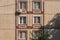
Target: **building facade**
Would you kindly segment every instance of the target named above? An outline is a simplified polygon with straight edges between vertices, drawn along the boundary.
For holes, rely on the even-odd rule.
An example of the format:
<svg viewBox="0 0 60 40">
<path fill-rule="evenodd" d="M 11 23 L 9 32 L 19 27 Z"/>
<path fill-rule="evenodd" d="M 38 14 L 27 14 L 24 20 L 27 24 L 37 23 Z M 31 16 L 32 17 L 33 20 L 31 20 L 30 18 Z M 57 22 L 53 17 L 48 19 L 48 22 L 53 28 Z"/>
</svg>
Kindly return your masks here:
<svg viewBox="0 0 60 40">
<path fill-rule="evenodd" d="M 43 0 L 17 0 L 17 4 L 16 9 L 17 10 L 16 13 L 16 40 L 32 40 L 30 39 L 32 36 L 31 32 L 32 33 L 34 34 L 37 33 L 39 29 L 40 30 L 43 26 L 43 17 L 44 13 L 43 6 Z"/>
<path fill-rule="evenodd" d="M 38 30 L 40 30 L 43 26 L 47 25 L 49 21 L 53 18 L 55 14 L 60 13 L 60 0 L 0 0 L 0 40 L 30 40 L 31 36 L 32 38 L 31 33 L 33 33 L 34 34 L 38 32 Z"/>
</svg>

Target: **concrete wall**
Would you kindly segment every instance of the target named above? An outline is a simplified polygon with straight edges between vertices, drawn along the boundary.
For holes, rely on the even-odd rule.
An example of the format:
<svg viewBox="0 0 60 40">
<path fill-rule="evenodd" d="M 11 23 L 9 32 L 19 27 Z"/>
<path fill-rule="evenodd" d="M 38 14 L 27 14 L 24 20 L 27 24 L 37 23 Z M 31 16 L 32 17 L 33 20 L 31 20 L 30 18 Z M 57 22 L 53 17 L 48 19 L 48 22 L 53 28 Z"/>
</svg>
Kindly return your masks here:
<svg viewBox="0 0 60 40">
<path fill-rule="evenodd" d="M 15 0 L 0 0 L 0 40 L 15 40 Z"/>
<path fill-rule="evenodd" d="M 60 1 L 58 0 L 45 0 L 44 3 L 44 23 L 45 25 L 56 15 L 54 14 L 60 13 Z"/>
</svg>

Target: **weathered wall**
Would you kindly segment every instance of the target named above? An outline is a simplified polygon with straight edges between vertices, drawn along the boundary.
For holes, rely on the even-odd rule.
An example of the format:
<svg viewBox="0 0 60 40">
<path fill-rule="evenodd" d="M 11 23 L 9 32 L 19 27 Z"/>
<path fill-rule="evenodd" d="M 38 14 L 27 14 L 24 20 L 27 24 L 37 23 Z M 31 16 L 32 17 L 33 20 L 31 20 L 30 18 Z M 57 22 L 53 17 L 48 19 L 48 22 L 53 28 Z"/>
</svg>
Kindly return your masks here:
<svg viewBox="0 0 60 40">
<path fill-rule="evenodd" d="M 15 0 L 0 0 L 0 40 L 15 40 Z"/>
</svg>

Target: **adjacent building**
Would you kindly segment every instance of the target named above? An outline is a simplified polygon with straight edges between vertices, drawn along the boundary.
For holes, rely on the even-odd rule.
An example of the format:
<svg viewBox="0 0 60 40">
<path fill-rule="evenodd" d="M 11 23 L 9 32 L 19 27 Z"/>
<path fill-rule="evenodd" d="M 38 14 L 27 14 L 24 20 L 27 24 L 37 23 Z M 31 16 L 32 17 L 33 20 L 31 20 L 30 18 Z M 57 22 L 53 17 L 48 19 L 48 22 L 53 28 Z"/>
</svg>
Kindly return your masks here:
<svg viewBox="0 0 60 40">
<path fill-rule="evenodd" d="M 0 0 L 0 40 L 15 40 L 15 0 Z"/>
</svg>

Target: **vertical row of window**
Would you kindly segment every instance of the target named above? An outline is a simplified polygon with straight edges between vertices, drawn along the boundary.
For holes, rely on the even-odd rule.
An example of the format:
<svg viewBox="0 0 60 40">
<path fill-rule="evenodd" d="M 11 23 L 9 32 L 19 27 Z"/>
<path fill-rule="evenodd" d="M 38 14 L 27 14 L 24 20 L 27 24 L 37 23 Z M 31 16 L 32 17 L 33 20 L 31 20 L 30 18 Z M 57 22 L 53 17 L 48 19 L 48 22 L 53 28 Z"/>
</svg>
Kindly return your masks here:
<svg viewBox="0 0 60 40">
<path fill-rule="evenodd" d="M 20 2 L 20 9 L 27 9 L 27 2 Z M 33 2 L 33 8 L 36 9 L 40 9 L 40 2 Z"/>
<path fill-rule="evenodd" d="M 20 16 L 19 19 L 19 24 L 26 24 L 27 23 L 27 19 L 26 16 Z M 34 24 L 38 24 L 42 22 L 39 21 L 41 20 L 40 16 L 34 16 L 33 19 Z"/>
<path fill-rule="evenodd" d="M 18 40 L 27 40 L 27 32 L 25 31 L 18 31 Z M 27 17 L 25 16 L 19 16 L 19 24 L 26 24 L 27 22 Z M 36 24 L 40 24 L 41 23 L 41 19 L 40 16 L 34 16 L 33 19 L 33 23 Z M 41 5 L 40 4 L 42 3 L 38 2 L 33 2 L 33 6 L 32 4 L 34 10 L 35 9 L 40 9 Z M 20 2 L 20 9 L 27 10 L 27 2 Z M 33 32 L 34 35 L 39 32 Z"/>
</svg>

